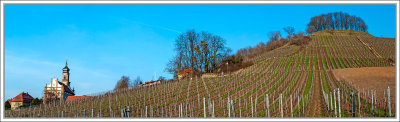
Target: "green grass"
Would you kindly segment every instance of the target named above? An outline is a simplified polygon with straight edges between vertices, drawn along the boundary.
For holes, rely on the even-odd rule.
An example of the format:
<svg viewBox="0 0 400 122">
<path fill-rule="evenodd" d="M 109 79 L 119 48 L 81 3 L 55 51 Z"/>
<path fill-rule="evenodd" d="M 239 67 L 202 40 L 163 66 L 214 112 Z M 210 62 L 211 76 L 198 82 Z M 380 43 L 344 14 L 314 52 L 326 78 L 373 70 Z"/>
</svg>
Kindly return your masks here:
<svg viewBox="0 0 400 122">
<path fill-rule="evenodd" d="M 299 55 L 298 60 L 296 66 L 296 71 L 297 71 L 300 65 L 300 64 L 302 57 L 300 56 Z"/>
<path fill-rule="evenodd" d="M 294 57 L 291 57 L 286 67 L 285 72 L 288 72 L 289 68 L 291 65 L 293 58 Z"/>
<path fill-rule="evenodd" d="M 311 71 L 313 70 L 309 71 L 306 85 L 303 95 L 309 94 L 307 93 L 310 91 L 312 83 L 313 77 L 313 71 Z"/>
<path fill-rule="evenodd" d="M 340 63 L 342 67 L 343 68 L 347 68 L 347 67 L 344 63 L 342 59 L 343 58 L 338 58 Z"/>
<path fill-rule="evenodd" d="M 363 67 L 363 66 L 360 61 L 356 58 L 354 59 L 357 64 L 359 67 Z"/>
<path fill-rule="evenodd" d="M 345 58 L 349 64 L 351 68 L 352 66 L 354 68 L 355 67 L 353 63 L 349 58 Z"/>
<path fill-rule="evenodd" d="M 288 76 L 289 72 L 285 72 L 283 76 L 280 78 L 276 84 L 274 84 L 272 88 L 268 90 L 267 94 L 269 94 L 276 90 L 281 84 L 283 81 L 283 79 L 284 81 L 287 76 Z"/>
<path fill-rule="evenodd" d="M 309 68 L 309 57 L 306 57 L 306 61 L 305 64 L 306 62 L 305 67 L 307 71 Z"/>
<path fill-rule="evenodd" d="M 321 76 L 319 76 L 323 79 L 322 80 L 323 89 L 325 93 L 329 93 L 330 91 L 330 87 L 328 83 L 327 84 L 327 80 L 325 72 L 321 72 Z"/>
<path fill-rule="evenodd" d="M 325 69 L 328 69 L 326 58 L 323 58 L 323 64 Z"/>
<path fill-rule="evenodd" d="M 308 94 L 311 89 L 312 82 L 313 78 L 313 72 L 312 70 L 310 71 L 309 72 L 307 76 L 307 80 L 306 84 L 305 89 L 302 96 L 304 97 Z M 303 102 L 307 102 L 303 97 L 300 101 L 299 107 L 300 107 L 301 110 L 302 108 Z M 294 115 L 298 116 L 297 114 L 297 110 L 298 112 L 299 110 L 297 107 L 294 111 Z M 303 105 L 307 106 L 306 104 Z"/>
<path fill-rule="evenodd" d="M 336 63 L 334 59 L 334 58 L 331 57 L 330 59 L 334 69 L 337 69 L 338 68 Z"/>
<path fill-rule="evenodd" d="M 283 96 L 285 96 L 289 93 L 293 91 L 293 87 L 296 86 L 294 85 L 298 83 L 298 80 L 300 76 L 301 72 L 297 72 L 295 77 L 294 78 L 293 83 L 292 81 L 287 89 L 285 89 Z"/>
</svg>

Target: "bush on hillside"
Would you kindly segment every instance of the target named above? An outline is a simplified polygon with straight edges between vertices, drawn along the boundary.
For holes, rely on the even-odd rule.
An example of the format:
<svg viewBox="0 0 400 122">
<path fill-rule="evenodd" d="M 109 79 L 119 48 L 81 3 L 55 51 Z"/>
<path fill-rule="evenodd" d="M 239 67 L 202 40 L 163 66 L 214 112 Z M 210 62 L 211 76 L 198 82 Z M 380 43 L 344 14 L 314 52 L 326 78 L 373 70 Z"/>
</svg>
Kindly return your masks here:
<svg viewBox="0 0 400 122">
<path fill-rule="evenodd" d="M 305 36 L 307 37 L 298 38 L 294 39 L 291 44 L 294 45 L 300 46 L 305 45 L 307 45 L 311 39 L 309 38 L 311 37 Z"/>
<path fill-rule="evenodd" d="M 238 70 L 252 65 L 252 64 L 253 63 L 244 61 L 243 57 L 239 55 L 232 55 L 230 56 L 229 56 L 219 64 L 218 71 L 218 73 L 225 72 L 234 72 Z"/>
</svg>

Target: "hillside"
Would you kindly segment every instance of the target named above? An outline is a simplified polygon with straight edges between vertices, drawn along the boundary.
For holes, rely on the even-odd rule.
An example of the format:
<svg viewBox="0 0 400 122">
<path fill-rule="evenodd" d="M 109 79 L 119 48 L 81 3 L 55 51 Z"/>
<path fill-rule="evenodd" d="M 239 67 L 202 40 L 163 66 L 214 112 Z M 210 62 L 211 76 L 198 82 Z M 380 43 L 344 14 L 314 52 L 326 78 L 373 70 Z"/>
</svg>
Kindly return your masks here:
<svg viewBox="0 0 400 122">
<path fill-rule="evenodd" d="M 310 35 L 312 40 L 308 45 L 302 46 L 288 45 L 272 50 L 252 59 L 255 64 L 242 70 L 238 74 L 221 77 L 177 81 L 149 87 L 131 89 L 98 96 L 80 101 L 71 102 L 66 104 L 54 103 L 48 105 L 16 111 L 10 111 L 6 113 L 6 117 L 25 117 L 23 116 L 35 117 L 39 114 L 44 117 L 121 117 L 121 108 L 130 107 L 129 117 L 211 117 L 308 117 L 350 117 L 351 103 L 350 95 L 352 91 L 356 93 L 356 117 L 371 117 L 373 112 L 378 117 L 388 116 L 383 112 L 387 112 L 386 98 L 380 95 L 375 102 L 376 108 L 371 109 L 371 95 L 369 91 L 374 90 L 381 95 L 386 89 L 364 89 L 349 82 L 337 79 L 333 73 L 334 69 L 369 67 L 393 67 L 395 60 L 395 40 L 387 38 L 378 38 L 364 32 L 340 31 L 320 31 Z M 395 93 L 391 92 L 391 99 L 396 98 Z M 394 113 L 394 103 L 392 102 L 392 117 Z M 333 97 L 339 93 L 340 100 Z M 339 88 L 340 92 L 335 91 Z"/>
</svg>

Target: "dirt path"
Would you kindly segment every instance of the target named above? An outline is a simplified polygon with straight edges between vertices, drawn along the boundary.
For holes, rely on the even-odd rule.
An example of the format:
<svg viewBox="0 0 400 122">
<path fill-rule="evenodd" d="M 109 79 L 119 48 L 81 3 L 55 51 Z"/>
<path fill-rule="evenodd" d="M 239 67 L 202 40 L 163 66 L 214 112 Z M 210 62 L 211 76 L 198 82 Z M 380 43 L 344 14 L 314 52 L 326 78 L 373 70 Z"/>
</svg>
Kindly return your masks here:
<svg viewBox="0 0 400 122">
<path fill-rule="evenodd" d="M 310 101 L 310 108 L 307 113 L 306 116 L 311 117 L 320 117 L 322 104 L 321 89 L 321 85 L 319 79 L 318 72 L 314 71 L 314 75 L 312 91 L 312 95 Z"/>
<path fill-rule="evenodd" d="M 393 66 L 395 65 L 395 62 L 394 61 L 390 59 L 386 59 L 381 56 L 374 48 L 365 42 L 358 36 L 357 35 L 357 39 L 371 51 L 371 53 L 373 53 L 376 57 L 381 59 L 385 61 Z"/>
</svg>

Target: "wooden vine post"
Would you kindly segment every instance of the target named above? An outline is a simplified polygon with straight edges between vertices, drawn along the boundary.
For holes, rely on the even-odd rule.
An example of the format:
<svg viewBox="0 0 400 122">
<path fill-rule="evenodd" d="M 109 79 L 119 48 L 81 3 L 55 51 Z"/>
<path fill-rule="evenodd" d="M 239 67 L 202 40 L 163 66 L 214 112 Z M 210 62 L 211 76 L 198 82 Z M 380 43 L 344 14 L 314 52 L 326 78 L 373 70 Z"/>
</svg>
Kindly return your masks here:
<svg viewBox="0 0 400 122">
<path fill-rule="evenodd" d="M 283 105 L 282 100 L 282 94 L 280 94 L 280 108 L 281 106 L 280 110 L 281 114 L 281 118 L 283 118 L 283 108 L 282 103 Z"/>
<path fill-rule="evenodd" d="M 333 94 L 334 102 L 334 114 L 336 118 L 337 116 L 337 111 L 336 98 L 336 90 L 333 91 L 334 95 Z"/>
<path fill-rule="evenodd" d="M 354 94 L 355 96 L 354 92 L 351 92 L 351 98 L 352 104 L 351 109 L 352 107 L 351 114 L 352 112 L 352 117 L 355 117 L 355 98 Z"/>
<path fill-rule="evenodd" d="M 340 89 L 339 88 L 337 89 L 338 95 L 338 106 L 339 116 L 341 119 L 341 112 L 340 99 Z"/>
<path fill-rule="evenodd" d="M 371 89 L 371 108 L 372 116 L 375 117 L 374 110 L 374 99 L 373 92 Z"/>
<path fill-rule="evenodd" d="M 267 113 L 266 111 L 267 117 L 270 117 L 269 102 L 269 96 L 270 95 L 266 94 L 266 107 L 267 111 L 266 109 Z"/>
<path fill-rule="evenodd" d="M 359 112 L 359 116 L 361 117 L 361 107 L 360 96 L 360 92 L 358 92 L 358 100 L 359 110 L 358 108 Z"/>
<path fill-rule="evenodd" d="M 206 109 L 205 98 L 203 96 L 203 106 L 204 114 L 204 118 L 206 118 Z"/>
<path fill-rule="evenodd" d="M 387 98 L 388 103 L 389 117 L 391 117 L 391 109 L 390 96 L 390 89 L 388 85 L 387 94 L 388 97 Z"/>
<path fill-rule="evenodd" d="M 293 113 L 292 102 L 292 95 L 290 95 L 290 107 L 291 113 L 291 117 L 293 117 Z"/>
</svg>

